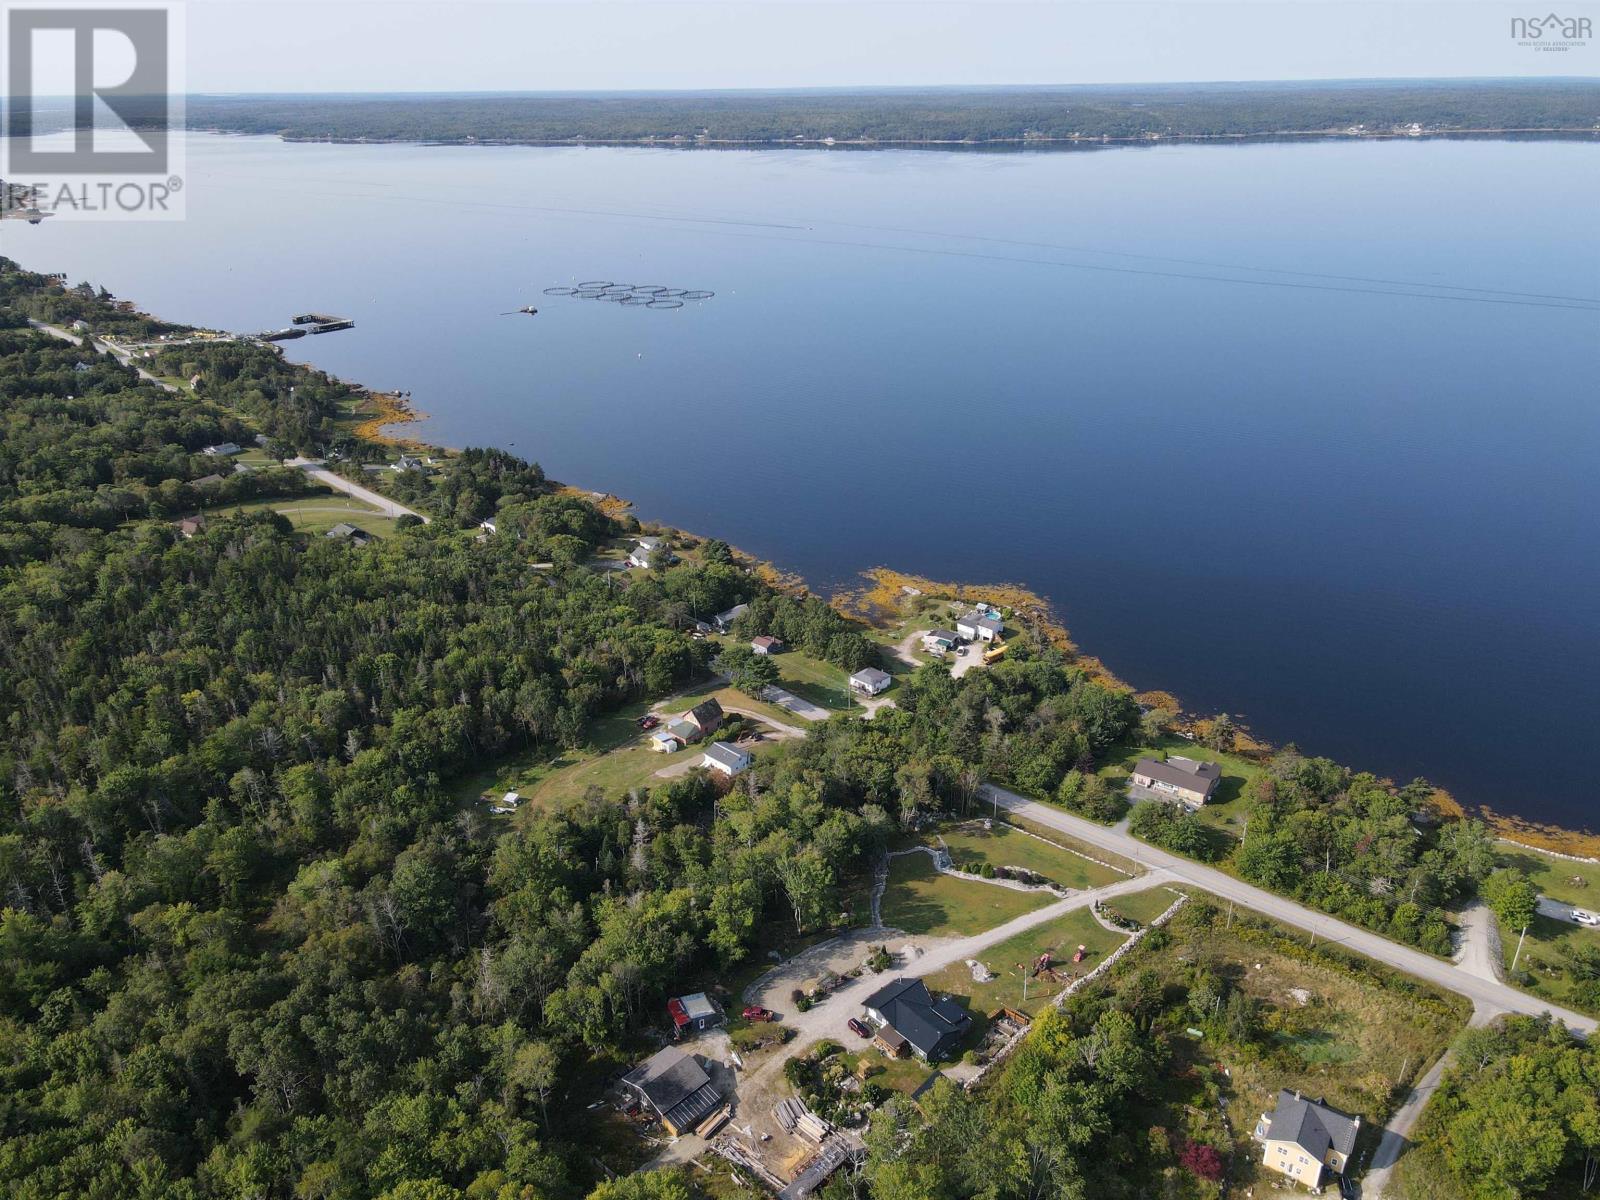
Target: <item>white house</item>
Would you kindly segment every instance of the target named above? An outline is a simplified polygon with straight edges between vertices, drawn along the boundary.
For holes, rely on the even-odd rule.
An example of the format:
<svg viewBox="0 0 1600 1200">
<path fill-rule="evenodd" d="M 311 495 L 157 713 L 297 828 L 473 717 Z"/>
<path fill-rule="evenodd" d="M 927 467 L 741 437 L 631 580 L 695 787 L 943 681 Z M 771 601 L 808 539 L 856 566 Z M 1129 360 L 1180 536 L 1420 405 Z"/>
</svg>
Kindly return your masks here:
<svg viewBox="0 0 1600 1200">
<path fill-rule="evenodd" d="M 857 672 L 851 676 L 849 682 L 853 690 L 871 696 L 879 695 L 892 684 L 892 677 L 886 672 L 878 668 L 869 667 Z"/>
<path fill-rule="evenodd" d="M 707 748 L 701 766 L 720 772 L 731 779 L 750 767 L 753 760 L 748 753 L 731 744 L 719 741 L 713 743 Z"/>
<path fill-rule="evenodd" d="M 236 443 L 230 441 L 202 448 L 201 453 L 208 456 L 218 456 L 227 457 L 242 453 L 242 448 Z"/>
<path fill-rule="evenodd" d="M 635 548 L 629 553 L 628 562 L 629 566 L 639 568 L 646 568 L 650 566 L 652 555 L 665 546 L 663 539 L 652 537 L 641 537 L 636 540 Z"/>
<path fill-rule="evenodd" d="M 770 635 L 762 635 L 752 639 L 751 648 L 757 655 L 770 655 L 782 652 L 785 644 L 777 637 Z"/>
<path fill-rule="evenodd" d="M 391 464 L 390 469 L 396 472 L 404 472 L 410 470 L 422 470 L 425 466 L 423 460 L 414 456 L 402 454 L 395 463 Z"/>
<path fill-rule="evenodd" d="M 1003 622 L 996 618 L 985 614 L 973 613 L 958 619 L 956 631 L 960 637 L 970 641 L 978 641 L 991 642 L 1003 633 Z"/>
<path fill-rule="evenodd" d="M 942 629 L 934 629 L 922 634 L 922 642 L 924 650 L 931 653 L 942 653 L 954 647 L 959 639 L 957 634 L 951 631 Z"/>
</svg>

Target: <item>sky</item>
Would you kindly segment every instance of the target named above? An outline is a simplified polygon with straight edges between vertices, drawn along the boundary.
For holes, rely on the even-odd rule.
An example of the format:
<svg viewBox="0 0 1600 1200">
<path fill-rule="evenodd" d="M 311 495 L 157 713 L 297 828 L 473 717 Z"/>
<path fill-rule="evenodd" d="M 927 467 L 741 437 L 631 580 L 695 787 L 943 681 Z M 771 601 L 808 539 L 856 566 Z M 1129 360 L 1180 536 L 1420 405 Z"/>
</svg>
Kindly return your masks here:
<svg viewBox="0 0 1600 1200">
<path fill-rule="evenodd" d="M 1357 78 L 1600 75 L 1600 40 L 1557 54 L 1522 46 L 1509 33 L 1513 16 L 1530 15 L 1530 5 L 1419 0 L 1396 3 L 1349 3 L 1344 0 L 1267 0 L 1219 3 L 1208 0 L 1051 0 L 1019 3 L 1003 0 L 565 0 L 189 0 L 187 7 L 187 87 L 190 92 L 659 90 L 749 88 L 1041 84 Z M 1561 2 L 1562 15 L 1588 15 L 1600 29 L 1600 5 Z"/>
</svg>

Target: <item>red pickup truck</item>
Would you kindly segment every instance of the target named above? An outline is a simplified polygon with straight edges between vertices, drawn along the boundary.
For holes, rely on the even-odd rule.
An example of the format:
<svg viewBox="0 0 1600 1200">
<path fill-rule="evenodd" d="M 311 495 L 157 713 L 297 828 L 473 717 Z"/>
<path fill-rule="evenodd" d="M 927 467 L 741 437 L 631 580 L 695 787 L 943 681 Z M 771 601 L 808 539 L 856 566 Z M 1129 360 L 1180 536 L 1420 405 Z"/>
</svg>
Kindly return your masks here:
<svg viewBox="0 0 1600 1200">
<path fill-rule="evenodd" d="M 770 1010 L 758 1005 L 750 1005 L 743 1008 L 742 1015 L 746 1020 L 756 1022 L 769 1022 L 778 1020 L 776 1014 Z"/>
</svg>

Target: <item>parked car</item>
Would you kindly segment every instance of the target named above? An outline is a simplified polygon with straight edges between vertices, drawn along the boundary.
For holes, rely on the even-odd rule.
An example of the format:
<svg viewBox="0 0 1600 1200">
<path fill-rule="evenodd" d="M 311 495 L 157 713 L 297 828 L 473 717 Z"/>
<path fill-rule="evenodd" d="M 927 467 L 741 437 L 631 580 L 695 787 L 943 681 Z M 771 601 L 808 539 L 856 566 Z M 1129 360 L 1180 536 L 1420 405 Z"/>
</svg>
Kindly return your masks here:
<svg viewBox="0 0 1600 1200">
<path fill-rule="evenodd" d="M 1581 925 L 1593 927 L 1600 927 L 1600 916 L 1590 911 L 1574 908 L 1573 913 L 1574 920 Z"/>
<path fill-rule="evenodd" d="M 649 730 L 661 724 L 659 716 L 650 713 L 638 718 L 638 726 L 643 730 Z"/>
<path fill-rule="evenodd" d="M 756 1022 L 770 1022 L 778 1020 L 776 1014 L 770 1010 L 758 1005 L 748 1005 L 743 1008 L 742 1015 L 746 1020 Z"/>
<path fill-rule="evenodd" d="M 849 1028 L 860 1037 L 867 1038 L 871 1036 L 871 1033 L 867 1026 L 859 1018 L 850 1018 L 848 1022 Z"/>
<path fill-rule="evenodd" d="M 965 645 L 961 645 L 956 648 L 955 653 L 959 656 L 965 656 L 967 652 L 967 648 Z"/>
</svg>

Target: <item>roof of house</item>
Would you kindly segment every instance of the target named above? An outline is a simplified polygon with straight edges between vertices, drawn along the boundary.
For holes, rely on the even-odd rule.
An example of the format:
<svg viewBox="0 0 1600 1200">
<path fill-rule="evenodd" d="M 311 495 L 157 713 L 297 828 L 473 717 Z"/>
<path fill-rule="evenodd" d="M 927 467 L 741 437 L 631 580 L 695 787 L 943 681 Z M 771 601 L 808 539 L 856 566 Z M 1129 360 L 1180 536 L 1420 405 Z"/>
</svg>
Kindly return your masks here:
<svg viewBox="0 0 1600 1200">
<path fill-rule="evenodd" d="M 1002 632 L 1004 627 L 1003 622 L 998 618 L 982 613 L 974 613 L 960 619 L 961 623 L 977 628 L 984 629 L 997 633 Z"/>
<path fill-rule="evenodd" d="M 782 645 L 782 639 L 771 635 L 762 635 L 752 639 L 752 647 L 770 648 L 776 646 Z"/>
<path fill-rule="evenodd" d="M 1178 756 L 1173 756 L 1164 762 L 1149 758 L 1141 758 L 1135 767 L 1134 774 L 1145 776 L 1159 782 L 1189 790 L 1205 792 L 1221 778 L 1220 766 L 1213 762 L 1205 762 Z"/>
<path fill-rule="evenodd" d="M 682 741 L 681 735 L 673 731 L 671 726 L 665 726 L 654 731 L 651 736 L 651 740 L 656 742 L 675 741 Z"/>
<path fill-rule="evenodd" d="M 656 537 L 644 536 L 636 539 L 636 544 L 637 548 L 650 551 L 660 547 L 663 543 L 662 539 Z"/>
<path fill-rule="evenodd" d="M 734 746 L 724 742 L 714 742 L 704 750 L 706 758 L 732 770 L 739 770 L 748 765 L 749 756 Z"/>
<path fill-rule="evenodd" d="M 676 1001 L 688 1019 L 695 1020 L 712 1017 L 718 1015 L 718 1010 L 716 1006 L 704 992 L 679 997 Z"/>
<path fill-rule="evenodd" d="M 1359 1119 L 1340 1112 L 1317 1100 L 1309 1100 L 1296 1091 L 1285 1089 L 1279 1092 L 1277 1108 L 1270 1117 L 1270 1129 L 1267 1136 L 1271 1139 L 1292 1142 L 1321 1162 L 1330 1147 L 1343 1156 L 1349 1156 L 1353 1150 L 1359 1126 Z"/>
<path fill-rule="evenodd" d="M 213 473 L 190 481 L 191 486 L 206 486 L 223 482 L 223 476 L 219 474 Z"/>
<path fill-rule="evenodd" d="M 927 632 L 924 637 L 928 639 L 939 640 L 950 642 L 957 640 L 957 634 L 951 631 L 940 629 L 934 629 Z"/>
<path fill-rule="evenodd" d="M 925 1056 L 931 1056 L 948 1035 L 959 1034 L 969 1026 L 971 1018 L 961 1007 L 947 996 L 935 1001 L 921 979 L 898 978 L 877 991 L 864 1002 L 866 1007 L 880 1013 L 888 1024 Z"/>
<path fill-rule="evenodd" d="M 680 718 L 667 722 L 666 731 L 682 741 L 688 741 L 695 740 L 700 734 L 700 729 L 693 722 Z"/>
<path fill-rule="evenodd" d="M 704 700 L 683 714 L 683 719 L 693 722 L 702 729 L 720 722 L 724 715 L 722 707 L 715 697 Z"/>
<path fill-rule="evenodd" d="M 368 536 L 362 529 L 349 523 L 341 522 L 332 527 L 325 536 L 332 538 L 351 538 Z"/>
<path fill-rule="evenodd" d="M 870 687 L 878 687 L 891 682 L 892 677 L 886 672 L 878 668 L 868 667 L 857 672 L 850 677 L 852 682 L 859 682 Z"/>
<path fill-rule="evenodd" d="M 731 622 L 748 610 L 748 604 L 740 603 L 725 611 L 716 615 L 714 621 L 720 624 L 726 624 Z"/>
<path fill-rule="evenodd" d="M 676 1047 L 668 1046 L 624 1076 L 624 1083 L 637 1089 L 661 1116 L 679 1129 L 689 1128 L 713 1109 L 721 1097 L 709 1076 L 694 1056 Z"/>
</svg>

